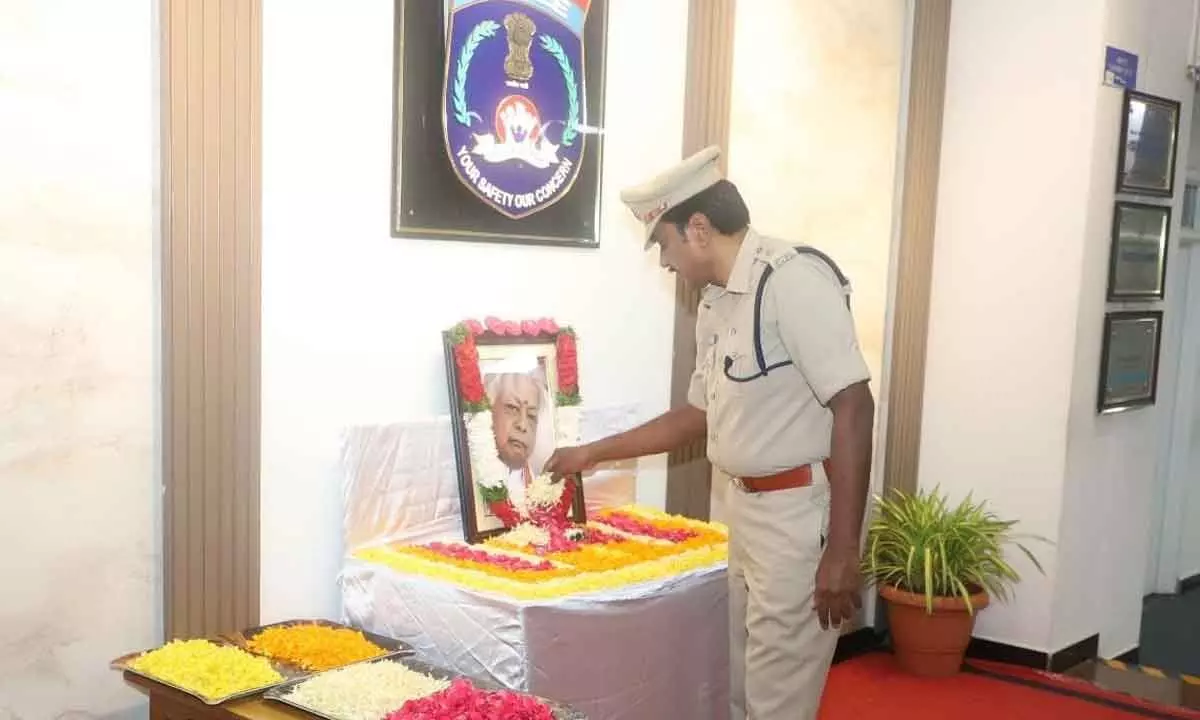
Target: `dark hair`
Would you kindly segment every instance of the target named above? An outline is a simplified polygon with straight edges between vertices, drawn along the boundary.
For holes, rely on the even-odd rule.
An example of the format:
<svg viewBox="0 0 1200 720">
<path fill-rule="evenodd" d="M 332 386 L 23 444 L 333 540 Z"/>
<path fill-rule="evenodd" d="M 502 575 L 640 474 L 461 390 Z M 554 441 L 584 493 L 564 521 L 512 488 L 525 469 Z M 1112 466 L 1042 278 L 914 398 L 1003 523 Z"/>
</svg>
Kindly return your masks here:
<svg viewBox="0 0 1200 720">
<path fill-rule="evenodd" d="M 750 221 L 748 208 L 735 185 L 727 180 L 722 179 L 715 184 L 668 210 L 663 214 L 662 221 L 673 224 L 683 233 L 692 215 L 698 213 L 706 216 L 713 227 L 719 232 L 725 235 L 731 235 L 748 227 Z"/>
</svg>

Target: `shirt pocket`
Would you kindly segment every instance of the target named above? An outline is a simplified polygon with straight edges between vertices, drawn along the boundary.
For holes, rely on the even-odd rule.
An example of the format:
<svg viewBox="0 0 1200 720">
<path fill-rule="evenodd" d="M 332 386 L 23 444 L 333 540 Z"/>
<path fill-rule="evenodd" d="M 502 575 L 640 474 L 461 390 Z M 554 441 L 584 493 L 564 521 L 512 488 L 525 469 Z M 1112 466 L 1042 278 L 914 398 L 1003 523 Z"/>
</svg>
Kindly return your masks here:
<svg viewBox="0 0 1200 720">
<path fill-rule="evenodd" d="M 751 332 L 741 332 L 733 329 L 726 332 L 726 336 L 717 344 L 718 352 L 715 358 L 714 374 L 718 375 L 721 385 L 721 392 L 734 396 L 740 396 L 751 390 L 764 379 L 755 354 Z"/>
</svg>

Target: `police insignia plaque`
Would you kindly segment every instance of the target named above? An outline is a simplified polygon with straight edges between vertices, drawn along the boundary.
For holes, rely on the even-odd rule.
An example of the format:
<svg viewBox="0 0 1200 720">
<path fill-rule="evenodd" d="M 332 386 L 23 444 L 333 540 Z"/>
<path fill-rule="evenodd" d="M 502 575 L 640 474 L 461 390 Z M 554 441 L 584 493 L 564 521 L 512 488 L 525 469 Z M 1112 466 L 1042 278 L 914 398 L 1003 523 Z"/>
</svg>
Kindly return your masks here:
<svg viewBox="0 0 1200 720">
<path fill-rule="evenodd" d="M 584 95 L 583 32 L 590 0 L 453 0 L 449 19 L 444 90 L 444 131 L 448 157 L 458 177 L 482 201 L 506 217 L 517 219 L 534 214 L 558 202 L 571 188 L 578 173 L 586 144 L 580 130 Z"/>
<path fill-rule="evenodd" d="M 397 0 L 397 111 L 394 234 L 404 236 L 548 244 L 596 245 L 601 142 L 593 127 L 602 124 L 605 0 Z M 436 52 L 438 103 L 432 108 L 429 72 Z M 431 34 L 435 21 L 440 32 Z"/>
</svg>

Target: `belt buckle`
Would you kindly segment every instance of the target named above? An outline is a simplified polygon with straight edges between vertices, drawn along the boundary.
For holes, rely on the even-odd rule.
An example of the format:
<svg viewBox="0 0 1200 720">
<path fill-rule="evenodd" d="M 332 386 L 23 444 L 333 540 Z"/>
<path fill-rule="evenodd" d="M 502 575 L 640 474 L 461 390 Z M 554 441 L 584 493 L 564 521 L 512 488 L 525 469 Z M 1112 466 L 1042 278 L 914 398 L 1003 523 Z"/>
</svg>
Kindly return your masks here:
<svg viewBox="0 0 1200 720">
<path fill-rule="evenodd" d="M 744 481 L 740 476 L 732 477 L 733 485 L 739 490 L 743 492 L 748 492 L 748 489 Z"/>
</svg>

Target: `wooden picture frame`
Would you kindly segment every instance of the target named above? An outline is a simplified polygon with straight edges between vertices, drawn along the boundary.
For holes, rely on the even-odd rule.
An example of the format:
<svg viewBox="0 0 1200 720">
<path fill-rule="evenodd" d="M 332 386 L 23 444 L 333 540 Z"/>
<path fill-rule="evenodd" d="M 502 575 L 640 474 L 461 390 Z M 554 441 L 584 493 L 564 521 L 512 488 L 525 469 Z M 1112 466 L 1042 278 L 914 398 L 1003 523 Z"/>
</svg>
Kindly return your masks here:
<svg viewBox="0 0 1200 720">
<path fill-rule="evenodd" d="M 1170 206 L 1121 201 L 1115 204 L 1110 243 L 1110 255 L 1106 298 L 1111 302 L 1138 301 L 1155 301 L 1164 299 L 1172 212 Z"/>
<path fill-rule="evenodd" d="M 1104 323 L 1097 406 L 1099 414 L 1110 414 L 1153 405 L 1156 401 L 1163 323 L 1163 311 L 1129 311 L 1111 312 L 1106 315 Z"/>
<path fill-rule="evenodd" d="M 1164 197 L 1172 197 L 1174 193 L 1181 104 L 1177 101 L 1127 89 L 1123 99 L 1119 150 L 1116 174 L 1116 193 L 1123 194 Z"/>
<path fill-rule="evenodd" d="M 580 443 L 578 378 L 574 331 L 547 320 L 516 323 L 491 320 L 481 323 L 466 320 L 443 333 L 443 338 L 464 537 L 471 544 L 496 536 L 529 519 L 520 506 L 523 500 L 511 495 L 522 483 L 528 493 L 539 483 L 546 487 L 540 470 L 555 447 Z M 587 521 L 582 474 L 565 479 L 557 510 L 578 525 Z"/>
<path fill-rule="evenodd" d="M 600 194 L 603 159 L 603 134 L 595 130 L 604 126 L 608 0 L 591 0 L 583 33 L 583 92 L 580 140 L 583 144 L 578 171 L 568 191 L 558 200 L 533 214 L 516 219 L 505 216 L 484 202 L 457 174 L 448 155 L 443 119 L 446 61 L 446 14 L 441 0 L 395 0 L 391 201 L 390 230 L 393 237 L 585 248 L 599 247 Z"/>
</svg>

